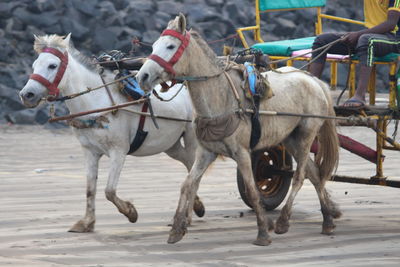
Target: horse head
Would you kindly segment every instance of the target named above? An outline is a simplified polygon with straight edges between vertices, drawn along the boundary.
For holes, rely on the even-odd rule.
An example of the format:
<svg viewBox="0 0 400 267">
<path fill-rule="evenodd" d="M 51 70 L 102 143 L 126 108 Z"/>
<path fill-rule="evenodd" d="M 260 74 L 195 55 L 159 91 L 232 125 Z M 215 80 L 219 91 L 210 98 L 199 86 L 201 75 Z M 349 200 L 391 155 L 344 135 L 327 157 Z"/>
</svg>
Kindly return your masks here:
<svg viewBox="0 0 400 267">
<path fill-rule="evenodd" d="M 175 19 L 170 21 L 158 40 L 153 45 L 153 51 L 138 73 L 136 77 L 142 89 L 149 92 L 155 85 L 172 80 L 179 75 L 184 75 L 184 71 L 188 69 L 188 61 L 184 59 L 188 51 L 186 49 L 190 42 L 190 34 L 186 29 L 186 19 L 184 15 L 180 13 Z"/>
<path fill-rule="evenodd" d="M 28 81 L 19 93 L 21 100 L 26 107 L 36 107 L 43 98 L 53 101 L 57 98 L 60 92 L 59 88 L 59 84 L 65 81 L 64 74 L 68 64 L 68 50 L 70 46 L 70 38 L 71 34 L 64 38 L 56 35 L 35 36 L 34 49 L 39 55 L 32 65 L 33 69 L 33 72 Z"/>
</svg>

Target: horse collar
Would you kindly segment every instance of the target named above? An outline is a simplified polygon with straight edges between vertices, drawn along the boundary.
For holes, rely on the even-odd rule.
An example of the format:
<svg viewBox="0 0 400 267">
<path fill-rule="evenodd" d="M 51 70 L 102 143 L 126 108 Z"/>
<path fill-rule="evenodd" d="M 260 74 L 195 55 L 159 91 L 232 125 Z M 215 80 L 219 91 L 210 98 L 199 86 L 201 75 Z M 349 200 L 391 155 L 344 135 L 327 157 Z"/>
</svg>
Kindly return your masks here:
<svg viewBox="0 0 400 267">
<path fill-rule="evenodd" d="M 173 76 L 177 75 L 176 74 L 173 68 L 174 64 L 175 65 L 182 55 L 184 51 L 188 45 L 190 40 L 190 33 L 186 31 L 185 35 L 177 31 L 171 29 L 167 29 L 162 32 L 161 36 L 172 36 L 180 40 L 181 44 L 175 53 L 172 57 L 168 62 L 163 59 L 155 54 L 151 54 L 148 58 L 156 62 L 157 63 Z"/>
<path fill-rule="evenodd" d="M 45 47 L 42 51 L 42 53 L 49 53 L 54 55 L 59 58 L 61 62 L 57 73 L 52 83 L 50 81 L 39 74 L 32 74 L 30 75 L 30 79 L 32 79 L 38 82 L 47 88 L 49 92 L 47 99 L 49 101 L 55 101 L 58 96 L 60 92 L 58 86 L 64 74 L 68 64 L 68 54 L 66 50 L 63 54 L 60 50 L 50 47 Z"/>
</svg>

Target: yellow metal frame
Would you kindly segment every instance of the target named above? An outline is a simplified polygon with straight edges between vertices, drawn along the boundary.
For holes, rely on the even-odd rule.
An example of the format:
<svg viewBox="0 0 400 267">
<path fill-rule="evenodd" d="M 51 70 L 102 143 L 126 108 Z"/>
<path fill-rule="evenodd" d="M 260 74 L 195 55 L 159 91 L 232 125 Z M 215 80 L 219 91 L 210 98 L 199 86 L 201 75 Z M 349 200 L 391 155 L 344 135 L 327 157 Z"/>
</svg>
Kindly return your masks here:
<svg viewBox="0 0 400 267">
<path fill-rule="evenodd" d="M 372 116 L 377 118 L 376 147 L 377 155 L 376 174 L 372 178 L 384 182 L 386 178 L 383 174 L 383 162 L 384 158 L 383 153 L 383 149 L 395 150 L 400 151 L 400 144 L 395 142 L 388 146 L 386 132 L 387 122 L 390 118 L 387 116 Z M 352 60 L 350 61 L 346 59 L 342 60 L 332 59 L 327 58 L 327 62 L 331 65 L 331 88 L 335 89 L 337 85 L 337 68 L 339 63 L 350 63 L 350 70 L 348 83 L 349 93 L 349 97 L 351 97 L 355 94 L 356 86 L 356 65 L 360 62 L 357 60 Z M 259 1 L 255 0 L 255 13 L 256 25 L 247 27 L 240 28 L 236 30 L 245 48 L 250 48 L 243 33 L 246 31 L 253 31 L 254 35 L 254 40 L 257 42 L 264 42 L 261 36 L 261 20 L 260 15 L 261 13 L 277 11 L 284 11 L 300 9 L 306 9 L 304 8 L 283 9 L 273 10 L 268 10 L 260 12 L 259 7 Z M 397 61 L 393 61 L 391 62 L 374 62 L 374 66 L 370 78 L 368 86 L 368 91 L 370 95 L 369 102 L 370 105 L 374 105 L 376 96 L 376 65 L 388 65 L 390 78 L 396 75 L 397 65 Z M 323 19 L 328 19 L 347 23 L 351 23 L 359 25 L 365 25 L 365 22 L 356 20 L 323 14 L 321 7 L 306 7 L 309 8 L 315 8 L 316 10 L 315 34 L 317 35 L 323 33 L 322 22 Z M 396 82 L 390 79 L 389 84 L 389 108 L 393 109 L 397 109 L 396 100 Z M 286 66 L 292 66 L 294 60 L 306 61 L 310 61 L 310 58 L 302 57 L 286 61 Z M 283 56 L 270 56 L 271 60 L 286 59 L 289 57 Z"/>
<path fill-rule="evenodd" d="M 255 0 L 255 26 L 243 27 L 236 30 L 245 48 L 249 48 L 248 42 L 247 42 L 243 32 L 248 31 L 254 31 L 254 40 L 257 42 L 264 42 L 261 36 L 261 21 L 260 14 L 263 13 L 277 11 L 285 11 L 303 9 L 316 8 L 316 16 L 315 31 L 316 35 L 323 33 L 322 19 L 326 19 L 355 24 L 360 25 L 365 25 L 366 22 L 324 14 L 323 15 L 321 7 L 292 8 L 288 9 L 281 9 L 261 11 L 259 9 L 259 1 Z M 338 63 L 348 63 L 348 60 L 335 60 L 329 59 L 327 60 L 331 65 L 331 79 L 330 84 L 333 91 L 337 86 L 337 69 Z M 354 95 L 356 87 L 356 81 L 355 66 L 358 61 L 352 59 L 350 68 L 349 87 L 350 88 L 349 92 L 350 96 Z M 375 78 L 376 70 L 374 69 L 370 79 L 370 82 L 368 88 L 370 95 L 370 104 L 375 104 L 375 100 L 376 90 L 375 86 L 376 82 Z M 396 85 L 394 81 L 390 81 L 390 91 L 389 108 L 396 108 Z M 375 62 L 374 65 L 388 65 L 390 70 L 390 75 L 396 75 L 397 61 L 391 62 Z M 287 62 L 288 67 L 293 65 L 293 60 L 309 60 L 305 58 L 296 58 Z M 270 56 L 271 60 L 280 59 L 284 59 L 289 57 L 277 56 Z"/>
<path fill-rule="evenodd" d="M 384 158 L 383 153 L 383 149 L 394 150 L 400 151 L 400 144 L 392 140 L 388 146 L 387 127 L 387 121 L 391 119 L 390 116 L 371 116 L 369 117 L 377 119 L 376 144 L 377 157 L 376 174 L 370 179 L 378 179 L 383 186 L 384 186 L 386 178 L 383 174 L 383 162 Z M 254 31 L 254 40 L 257 42 L 264 42 L 261 36 L 261 23 L 260 14 L 265 12 L 282 11 L 294 10 L 306 8 L 279 9 L 277 10 L 268 10 L 260 12 L 259 7 L 259 1 L 255 0 L 255 19 L 256 25 L 237 29 L 237 33 L 241 40 L 244 47 L 249 49 L 249 46 L 243 33 L 246 31 Z M 376 65 L 389 65 L 389 73 L 390 77 L 396 76 L 397 65 L 397 61 L 393 61 L 391 62 L 374 62 L 374 65 L 369 82 L 368 89 L 370 96 L 370 105 L 375 105 L 376 95 Z M 323 15 L 321 7 L 306 7 L 309 8 L 316 8 L 316 13 L 315 34 L 317 35 L 323 33 L 322 19 L 328 19 L 347 23 L 351 23 L 359 25 L 365 25 L 365 22 L 324 14 Z M 351 60 L 350 65 L 350 69 L 348 85 L 349 91 L 349 98 L 355 94 L 356 86 L 356 65 L 360 62 L 357 60 Z M 327 59 L 331 66 L 331 88 L 335 89 L 337 85 L 337 67 L 339 63 L 349 63 L 349 60 L 345 60 Z M 389 80 L 389 109 L 397 109 L 396 100 L 396 93 L 397 83 L 392 79 Z M 310 58 L 301 57 L 286 61 L 288 66 L 292 66 L 294 60 L 306 61 L 310 61 Z M 286 59 L 289 57 L 283 56 L 270 56 L 271 60 Z"/>
<path fill-rule="evenodd" d="M 361 25 L 365 25 L 365 22 L 356 20 L 339 17 L 325 14 L 322 13 L 322 7 L 291 8 L 285 9 L 278 9 L 262 11 L 259 10 L 259 1 L 255 0 L 255 24 L 257 24 L 253 26 L 243 27 L 236 29 L 238 35 L 241 40 L 244 47 L 249 49 L 249 46 L 243 33 L 243 32 L 248 31 L 254 31 L 254 40 L 257 42 L 264 42 L 261 36 L 261 20 L 260 15 L 261 13 L 272 12 L 296 10 L 305 9 L 315 8 L 317 11 L 317 15 L 316 13 L 317 20 L 315 24 L 315 34 L 317 35 L 323 33 L 322 23 L 322 19 L 327 19 L 350 23 Z"/>
</svg>

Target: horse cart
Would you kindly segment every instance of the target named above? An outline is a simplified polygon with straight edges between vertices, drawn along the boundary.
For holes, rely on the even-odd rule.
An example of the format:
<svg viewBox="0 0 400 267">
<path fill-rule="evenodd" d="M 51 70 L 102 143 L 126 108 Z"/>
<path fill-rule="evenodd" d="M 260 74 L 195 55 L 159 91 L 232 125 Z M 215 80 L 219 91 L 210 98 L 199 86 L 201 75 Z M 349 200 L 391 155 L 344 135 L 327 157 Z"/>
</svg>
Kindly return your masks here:
<svg viewBox="0 0 400 267">
<path fill-rule="evenodd" d="M 334 175 L 331 180 L 336 181 L 396 187 L 400 187 L 400 181 L 388 179 L 383 172 L 384 150 L 393 150 L 400 151 L 400 145 L 395 139 L 388 136 L 388 125 L 390 121 L 398 121 L 400 117 L 400 112 L 399 108 L 400 96 L 396 81 L 397 60 L 398 54 L 391 54 L 382 58 L 376 58 L 369 84 L 369 106 L 359 109 L 346 109 L 339 106 L 335 108 L 336 117 L 332 118 L 337 120 L 341 126 L 359 126 L 371 128 L 376 134 L 376 148 L 372 149 L 347 136 L 339 135 L 340 146 L 376 165 L 376 172 L 369 178 Z M 310 62 L 310 49 L 315 37 L 309 37 L 291 40 L 264 42 L 261 36 L 261 13 L 286 10 L 301 9 L 316 9 L 316 34 L 322 33 L 322 19 L 330 19 L 363 25 L 364 22 L 332 16 L 322 13 L 322 7 L 326 5 L 326 0 L 283 0 L 279 1 L 261 0 L 255 0 L 256 25 L 237 29 L 237 34 L 241 40 L 246 50 L 250 47 L 244 33 L 253 30 L 255 43 L 251 47 L 268 55 L 272 61 L 272 67 L 276 67 L 274 62 L 284 62 L 291 67 L 295 61 Z M 293 159 L 282 144 L 265 151 L 253 151 L 252 156 L 252 168 L 257 188 L 260 193 L 265 210 L 273 210 L 284 200 L 291 184 L 291 178 L 293 174 Z M 351 57 L 340 57 L 336 55 L 327 58 L 331 66 L 331 88 L 336 88 L 338 64 L 344 63 L 349 65 L 348 87 L 350 98 L 355 92 L 355 70 L 358 60 Z M 376 96 L 376 68 L 380 65 L 389 65 L 389 104 L 385 106 L 375 106 Z M 62 120 L 70 120 L 77 117 L 93 113 L 108 112 L 135 104 L 143 103 L 143 99 L 121 104 L 115 104 L 110 96 L 112 106 L 96 109 L 89 111 L 51 119 L 51 122 Z M 250 207 L 252 206 L 241 173 L 237 170 L 237 183 L 240 194 L 244 202 Z M 138 69 L 146 62 L 142 57 L 131 61 L 119 61 L 119 67 L 130 69 Z M 61 101 L 68 100 L 107 86 L 115 82 L 106 83 L 102 80 L 103 85 L 80 92 L 75 92 L 71 95 L 62 97 Z M 164 116 L 151 114 L 151 106 L 149 106 L 150 113 L 143 110 L 137 110 L 132 113 L 142 116 L 151 116 L 154 122 L 155 118 L 170 119 Z M 89 122 L 91 127 L 102 128 L 102 121 L 88 121 L 81 127 L 85 128 Z M 190 118 L 183 119 L 173 119 L 178 122 L 191 123 Z M 311 152 L 316 153 L 318 149 L 317 143 L 311 147 Z M 103 66 L 112 68 L 116 63 L 111 61 L 109 66 L 103 61 Z M 133 73 L 119 80 L 133 76 Z M 91 227 L 86 227 L 85 231 L 89 231 Z M 108 198 L 115 199 L 114 195 Z M 189 170 L 190 164 L 186 163 Z M 127 210 L 132 210 L 129 205 Z M 35 79 L 43 80 L 41 77 Z M 297 116 L 302 114 L 291 114 Z M 61 54 L 59 57 L 64 58 Z"/>
<path fill-rule="evenodd" d="M 376 134 L 376 147 L 373 149 L 347 136 L 339 135 L 340 146 L 354 154 L 376 165 L 376 172 L 368 178 L 337 175 L 332 176 L 332 181 L 387 186 L 400 188 L 400 180 L 392 180 L 385 176 L 383 170 L 384 150 L 391 150 L 400 151 L 400 145 L 395 139 L 388 136 L 388 126 L 390 121 L 394 121 L 397 125 L 400 118 L 400 89 L 396 86 L 398 55 L 393 53 L 381 58 L 376 58 L 368 87 L 369 93 L 369 105 L 359 109 L 350 109 L 337 106 L 335 108 L 338 124 L 342 126 L 359 126 L 371 128 Z M 294 0 L 271 1 L 267 0 L 255 0 L 255 26 L 251 26 L 237 29 L 237 33 L 244 47 L 257 49 L 268 55 L 272 60 L 284 62 L 291 67 L 295 61 L 310 62 L 310 53 L 314 37 L 307 37 L 298 39 L 266 42 L 261 38 L 261 14 L 265 13 L 301 9 L 314 9 L 316 14 L 315 33 L 319 35 L 323 31 L 322 22 L 325 18 L 336 21 L 364 25 L 364 22 L 325 14 L 321 10 L 326 4 L 326 0 L 312 0 L 308 1 Z M 264 205 L 267 210 L 273 210 L 284 200 L 291 183 L 292 170 L 293 164 L 292 159 L 283 146 L 279 146 L 266 151 L 257 151 L 252 154 L 254 177 Z M 336 90 L 338 64 L 349 64 L 349 69 L 347 84 L 349 91 L 349 98 L 355 94 L 355 71 L 358 61 L 350 56 L 329 55 L 326 61 L 330 63 L 331 71 L 330 85 L 332 89 Z M 384 106 L 376 106 L 376 66 L 389 65 L 389 104 Z M 251 208 L 240 171 L 237 171 L 237 181 L 240 194 L 244 202 Z M 254 32 L 254 43 L 251 47 L 248 43 L 249 36 L 244 34 L 248 31 Z M 311 152 L 316 152 L 317 147 L 313 146 Z"/>
</svg>

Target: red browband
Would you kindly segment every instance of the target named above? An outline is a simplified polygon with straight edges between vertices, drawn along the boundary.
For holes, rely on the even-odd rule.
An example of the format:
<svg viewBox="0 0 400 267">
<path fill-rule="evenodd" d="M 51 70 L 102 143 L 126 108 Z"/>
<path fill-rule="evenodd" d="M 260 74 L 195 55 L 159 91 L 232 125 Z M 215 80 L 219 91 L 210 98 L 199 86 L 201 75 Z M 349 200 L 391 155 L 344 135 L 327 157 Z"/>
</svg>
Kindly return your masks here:
<svg viewBox="0 0 400 267">
<path fill-rule="evenodd" d="M 190 40 L 190 35 L 187 31 L 185 35 L 184 35 L 177 31 L 169 29 L 167 29 L 162 32 L 161 36 L 172 36 L 179 39 L 181 42 L 181 44 L 175 53 L 172 57 L 168 62 L 163 59 L 155 54 L 151 54 L 148 58 L 156 62 L 162 67 L 169 73 L 174 76 L 176 75 L 175 70 L 174 72 L 173 66 L 175 65 L 182 55 L 185 49 L 188 45 Z"/>
<path fill-rule="evenodd" d="M 50 101 L 54 101 L 58 96 L 60 92 L 58 86 L 64 74 L 68 64 L 68 54 L 67 52 L 63 53 L 57 49 L 49 47 L 45 47 L 42 51 L 42 53 L 48 53 L 52 54 L 56 56 L 61 60 L 60 65 L 57 73 L 55 78 L 53 82 L 50 82 L 49 80 L 38 74 L 32 74 L 30 75 L 30 79 L 37 81 L 48 89 L 48 95 L 47 99 Z"/>
</svg>

